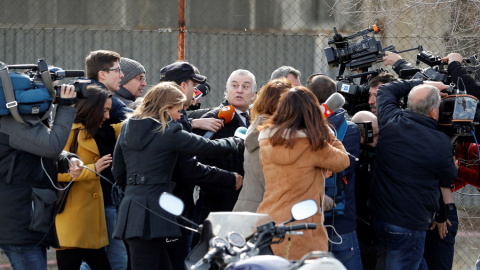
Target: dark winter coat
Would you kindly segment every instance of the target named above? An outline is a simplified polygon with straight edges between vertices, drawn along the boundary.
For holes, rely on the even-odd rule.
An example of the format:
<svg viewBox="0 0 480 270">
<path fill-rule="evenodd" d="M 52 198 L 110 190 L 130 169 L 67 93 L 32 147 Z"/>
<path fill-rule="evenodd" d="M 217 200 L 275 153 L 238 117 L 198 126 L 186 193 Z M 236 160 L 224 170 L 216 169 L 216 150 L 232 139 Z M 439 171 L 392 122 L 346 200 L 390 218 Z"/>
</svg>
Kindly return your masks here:
<svg viewBox="0 0 480 270">
<path fill-rule="evenodd" d="M 58 246 L 55 229 L 54 218 L 54 210 L 57 194 L 46 173 L 52 178 L 54 184 L 57 180 L 57 166 L 56 162 L 58 159 L 58 172 L 68 172 L 68 159 L 74 156 L 66 153 L 61 154 L 67 141 L 76 111 L 73 107 L 61 106 L 57 108 L 55 120 L 51 129 L 39 121 L 33 126 L 26 125 L 15 121 L 11 115 L 0 117 L 0 235 L 0 244 L 15 245 L 27 245 Z M 25 119 L 38 119 L 38 116 L 24 116 Z M 42 161 L 45 171 L 42 168 Z"/>
<path fill-rule="evenodd" d="M 421 80 L 412 80 L 410 81 L 399 81 L 381 85 L 377 94 L 377 103 L 379 131 L 379 137 L 376 149 L 375 177 L 370 192 L 370 208 L 375 218 L 397 226 L 420 231 L 428 230 L 434 213 L 439 209 L 440 187 L 450 187 L 458 174 L 453 161 L 453 152 L 449 137 L 437 129 L 437 121 L 426 116 L 415 113 L 409 110 L 400 109 L 399 98 L 407 95 L 414 86 L 421 84 Z"/>
<path fill-rule="evenodd" d="M 113 235 L 114 237 L 123 239 L 138 238 L 146 240 L 157 238 L 181 236 L 178 226 L 165 220 L 157 215 L 172 220 L 177 220 L 173 216 L 160 209 L 158 202 L 159 196 L 164 192 L 171 192 L 171 183 L 172 175 L 179 151 L 197 154 L 207 152 L 215 148 L 218 155 L 223 155 L 238 149 L 234 140 L 209 141 L 194 134 L 184 131 L 181 124 L 170 121 L 164 133 L 159 130 L 161 124 L 155 120 L 148 118 L 146 119 L 130 119 L 126 121 L 122 128 L 114 153 L 112 171 L 117 182 L 121 185 L 126 185 L 124 197 L 120 205 L 117 221 Z"/>
<path fill-rule="evenodd" d="M 194 204 L 192 195 L 195 185 L 206 188 L 210 186 L 216 187 L 220 186 L 227 189 L 235 190 L 236 180 L 234 174 L 225 170 L 216 167 L 203 164 L 199 162 L 195 156 L 189 153 L 184 153 L 180 152 L 178 157 L 173 174 L 172 181 L 174 181 L 175 185 L 173 193 L 181 199 L 185 204 L 184 216 L 190 218 L 193 214 Z M 182 125 L 183 129 L 188 132 L 192 133 L 192 127 L 184 113 L 180 120 L 176 121 Z M 210 151 L 214 151 L 213 147 Z"/>
<path fill-rule="evenodd" d="M 344 184 L 343 188 L 345 192 L 345 208 L 344 215 L 339 215 L 334 213 L 334 217 L 325 218 L 324 225 L 333 225 L 340 235 L 353 232 L 356 228 L 356 213 L 355 190 L 355 170 L 356 162 L 352 156 L 359 157 L 360 147 L 360 132 L 358 127 L 354 122 L 347 121 L 348 126 L 342 143 L 348 153 L 349 153 L 353 156 L 349 155 L 350 162 L 350 166 L 343 171 L 342 182 Z M 334 125 L 336 131 L 338 131 L 345 118 L 345 109 L 341 109 L 336 111 L 334 115 L 332 115 L 327 119 L 329 123 Z M 334 235 L 331 227 L 327 227 L 328 235 L 330 236 Z"/>
<path fill-rule="evenodd" d="M 113 92 L 113 97 L 117 98 L 127 106 L 127 107 L 136 100 L 136 97 L 129 91 L 125 88 L 121 86 L 117 92 Z"/>
<path fill-rule="evenodd" d="M 107 125 L 119 123 L 125 119 L 127 113 L 131 113 L 134 111 L 133 110 L 129 108 L 117 97 L 113 96 L 112 99 L 112 107 L 110 111 L 110 118 L 105 121 Z M 92 83 L 92 84 L 96 85 L 108 91 L 109 91 L 107 87 L 103 84 L 95 80 L 91 79 Z"/>
<path fill-rule="evenodd" d="M 201 190 L 200 198 L 202 205 L 201 221 L 202 220 L 207 217 L 208 213 L 214 211 L 232 211 L 238 197 L 239 191 L 237 191 L 220 187 L 206 187 Z M 237 153 L 233 153 L 229 155 L 217 155 L 212 158 L 201 156 L 197 156 L 202 163 L 214 166 L 231 172 L 235 172 L 243 176 L 244 176 L 243 162 L 244 162 L 244 145 L 241 144 Z M 233 137 L 236 130 L 240 127 L 245 127 L 245 124 L 237 113 L 235 113 L 233 120 L 227 124 L 225 124 L 223 128 L 216 132 L 211 139 L 215 139 Z M 201 117 L 204 118 L 218 118 L 218 113 L 228 102 L 226 101 L 218 107 L 213 109 Z M 202 135 L 206 132 L 201 131 L 197 131 Z"/>
</svg>

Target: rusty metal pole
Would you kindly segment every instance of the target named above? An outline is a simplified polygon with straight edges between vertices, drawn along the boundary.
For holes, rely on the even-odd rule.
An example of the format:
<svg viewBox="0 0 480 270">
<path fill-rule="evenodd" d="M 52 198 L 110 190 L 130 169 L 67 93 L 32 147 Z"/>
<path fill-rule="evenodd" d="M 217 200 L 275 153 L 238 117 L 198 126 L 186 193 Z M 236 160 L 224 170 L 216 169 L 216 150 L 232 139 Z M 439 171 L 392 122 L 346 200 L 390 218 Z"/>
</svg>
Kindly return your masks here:
<svg viewBox="0 0 480 270">
<path fill-rule="evenodd" d="M 185 0 L 178 0 L 178 22 L 179 26 L 178 43 L 178 60 L 181 61 L 185 60 Z"/>
</svg>

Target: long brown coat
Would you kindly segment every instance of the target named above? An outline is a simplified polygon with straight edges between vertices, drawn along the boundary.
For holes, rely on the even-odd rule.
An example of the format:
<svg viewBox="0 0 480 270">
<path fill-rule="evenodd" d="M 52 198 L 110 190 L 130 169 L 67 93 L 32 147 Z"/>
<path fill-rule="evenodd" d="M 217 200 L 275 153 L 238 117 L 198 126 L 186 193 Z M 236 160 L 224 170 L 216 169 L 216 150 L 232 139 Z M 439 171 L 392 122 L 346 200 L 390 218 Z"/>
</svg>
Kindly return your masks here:
<svg viewBox="0 0 480 270">
<path fill-rule="evenodd" d="M 265 178 L 265 194 L 262 202 L 256 212 L 269 214 L 275 222 L 286 222 L 291 216 L 291 208 L 293 204 L 308 199 L 314 199 L 319 207 L 324 196 L 324 180 L 323 173 L 324 169 L 334 172 L 340 172 L 349 166 L 349 159 L 341 142 L 336 139 L 331 133 L 331 142 L 326 147 L 313 152 L 305 133 L 300 132 L 296 133 L 294 148 L 287 148 L 283 145 L 273 147 L 268 138 L 270 129 L 261 130 L 259 138 L 260 144 L 260 159 Z M 323 214 L 320 210 L 315 216 L 292 224 L 308 222 L 317 224 L 317 229 L 304 231 L 304 235 L 292 235 L 290 244 L 287 237 L 283 243 L 271 245 L 275 254 L 293 260 L 297 260 L 310 251 L 328 251 L 328 243 L 326 231 L 323 225 Z"/>
</svg>

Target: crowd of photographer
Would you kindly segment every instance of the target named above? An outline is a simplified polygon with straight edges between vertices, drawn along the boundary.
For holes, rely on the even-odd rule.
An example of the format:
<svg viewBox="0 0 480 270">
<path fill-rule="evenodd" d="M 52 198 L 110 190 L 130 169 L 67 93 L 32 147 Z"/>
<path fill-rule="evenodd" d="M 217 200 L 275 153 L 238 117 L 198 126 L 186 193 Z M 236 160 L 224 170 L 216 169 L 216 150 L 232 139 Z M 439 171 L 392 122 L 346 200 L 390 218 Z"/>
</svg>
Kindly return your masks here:
<svg viewBox="0 0 480 270">
<path fill-rule="evenodd" d="M 157 201 L 161 193 L 170 192 L 181 198 L 186 206 L 183 216 L 199 224 L 215 211 L 249 211 L 269 214 L 276 220 L 288 220 L 290 206 L 303 199 L 314 199 L 321 211 L 305 222 L 317 223 L 317 230 L 299 235 L 291 235 L 288 242 L 272 246 L 274 253 L 296 261 L 311 250 L 329 251 L 349 269 L 452 269 L 455 238 L 458 227 L 458 217 L 452 193 L 468 184 L 479 188 L 477 136 L 480 131 L 475 125 L 480 115 L 476 111 L 480 88 L 465 66 L 461 54 L 453 53 L 441 59 L 425 52 L 419 53 L 419 57 L 447 67 L 444 71 L 416 69 L 393 50 L 382 52 L 381 43 L 365 34 L 378 30 L 374 27 L 348 37 L 336 34 L 331 43 L 338 47 L 325 50 L 329 64 L 341 66 L 336 81 L 322 74 L 312 74 L 304 88 L 300 80 L 301 72 L 286 65 L 274 71 L 270 79 L 258 92 L 255 75 L 244 69 L 234 70 L 226 81 L 225 100 L 215 108 L 200 108 L 200 99 L 211 91 L 206 79 L 196 67 L 187 62 L 176 62 L 161 68 L 159 82 L 147 89 L 147 70 L 136 61 L 107 50 L 92 51 L 86 58 L 86 79 L 74 85 L 52 86 L 60 73 L 46 69 L 40 64 L 30 68 L 28 87 L 40 80 L 51 100 L 46 108 L 29 107 L 31 113 L 19 112 L 21 100 L 15 100 L 20 84 L 7 69 L 21 68 L 2 64 L 0 76 L 5 96 L 5 111 L 0 106 L 0 233 L 0 247 L 7 255 L 14 269 L 47 269 L 46 248 L 55 247 L 58 269 L 183 269 L 185 257 L 198 240 L 186 227 L 189 223 L 174 217 L 160 208 Z M 382 70 L 368 71 L 372 64 L 381 61 L 392 68 L 400 78 Z M 363 35 L 362 47 L 374 50 L 358 51 L 346 41 Z M 358 75 L 344 76 L 345 68 L 359 71 Z"/>
</svg>

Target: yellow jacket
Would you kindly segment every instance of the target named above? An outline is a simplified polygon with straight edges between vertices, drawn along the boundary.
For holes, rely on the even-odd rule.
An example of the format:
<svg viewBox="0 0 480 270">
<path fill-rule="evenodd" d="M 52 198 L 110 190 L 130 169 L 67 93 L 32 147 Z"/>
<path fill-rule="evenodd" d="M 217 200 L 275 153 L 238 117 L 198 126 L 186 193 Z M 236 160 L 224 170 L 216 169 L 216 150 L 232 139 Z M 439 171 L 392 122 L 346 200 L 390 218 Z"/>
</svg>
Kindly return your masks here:
<svg viewBox="0 0 480 270">
<path fill-rule="evenodd" d="M 62 248 L 69 247 L 97 249 L 108 245 L 108 239 L 102 190 L 99 176 L 87 169 L 83 169 L 79 177 L 74 179 L 74 183 L 67 197 L 64 211 L 56 216 L 56 227 L 59 241 Z M 68 151 L 73 141 L 73 137 L 74 129 L 81 128 L 78 137 L 78 149 L 76 154 L 80 157 L 85 166 L 95 171 L 94 163 L 101 157 L 98 148 L 94 139 L 84 140 L 85 131 L 84 126 L 78 123 L 74 123 L 66 145 L 64 149 Z M 65 173 L 63 174 L 58 174 L 58 181 L 63 182 L 67 182 L 71 180 L 71 176 Z M 121 127 L 121 123 L 113 125 L 117 139 L 120 132 Z"/>
</svg>

